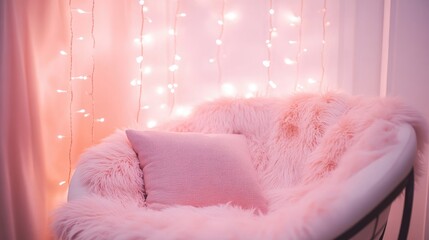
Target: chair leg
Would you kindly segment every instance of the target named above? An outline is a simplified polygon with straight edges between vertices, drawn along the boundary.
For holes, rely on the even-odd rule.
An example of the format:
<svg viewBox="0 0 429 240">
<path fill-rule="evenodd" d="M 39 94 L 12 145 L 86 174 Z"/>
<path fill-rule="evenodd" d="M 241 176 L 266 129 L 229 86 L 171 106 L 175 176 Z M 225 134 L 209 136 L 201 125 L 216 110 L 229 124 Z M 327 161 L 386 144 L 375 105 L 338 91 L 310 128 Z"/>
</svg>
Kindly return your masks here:
<svg viewBox="0 0 429 240">
<path fill-rule="evenodd" d="M 403 212 L 400 231 L 398 239 L 401 240 L 406 240 L 407 238 L 411 218 L 413 201 L 414 187 L 414 173 L 415 172 L 411 171 L 410 175 L 409 175 L 405 190 L 405 196 Z"/>
</svg>

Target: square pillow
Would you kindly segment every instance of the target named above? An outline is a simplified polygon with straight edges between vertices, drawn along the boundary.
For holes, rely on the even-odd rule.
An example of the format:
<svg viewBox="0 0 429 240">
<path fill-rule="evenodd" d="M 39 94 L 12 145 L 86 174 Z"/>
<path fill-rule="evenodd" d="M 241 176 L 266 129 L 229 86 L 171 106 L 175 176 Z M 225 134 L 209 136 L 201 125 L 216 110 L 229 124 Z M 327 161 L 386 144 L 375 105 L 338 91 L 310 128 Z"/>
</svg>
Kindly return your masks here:
<svg viewBox="0 0 429 240">
<path fill-rule="evenodd" d="M 263 196 L 262 191 L 257 179 L 257 174 L 252 164 L 245 137 L 237 134 L 218 134 L 184 133 L 149 131 L 126 130 L 127 136 L 138 156 L 143 173 L 147 197 L 146 201 L 149 207 L 158 209 L 173 205 L 189 205 L 200 207 L 229 203 L 247 209 L 254 208 L 266 213 L 267 208 L 267 201 Z"/>
</svg>

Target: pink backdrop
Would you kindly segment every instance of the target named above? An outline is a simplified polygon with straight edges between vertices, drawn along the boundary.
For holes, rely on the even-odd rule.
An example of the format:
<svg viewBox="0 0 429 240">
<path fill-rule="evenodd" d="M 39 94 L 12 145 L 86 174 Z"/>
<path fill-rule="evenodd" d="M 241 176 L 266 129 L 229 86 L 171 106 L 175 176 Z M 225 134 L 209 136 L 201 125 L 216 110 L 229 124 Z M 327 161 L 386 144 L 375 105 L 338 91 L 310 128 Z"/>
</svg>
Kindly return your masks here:
<svg viewBox="0 0 429 240">
<path fill-rule="evenodd" d="M 181 0 L 71 1 L 18 0 L 14 1 L 1 1 L 1 43 L 0 86 L 1 110 L 0 175 L 1 209 L 0 224 L 0 239 L 47 238 L 47 220 L 53 207 L 65 201 L 69 175 L 84 149 L 98 142 L 117 128 L 139 125 L 151 127 L 171 117 L 175 118 L 186 117 L 195 104 L 218 97 L 284 96 L 297 91 L 320 91 L 338 89 L 355 94 L 377 95 L 381 92 L 405 97 L 424 111 L 422 104 L 425 100 L 415 100 L 411 90 L 401 94 L 402 84 L 408 86 L 406 77 L 399 78 L 406 70 L 388 75 L 384 70 L 397 59 L 407 55 L 396 53 L 389 60 L 382 47 L 396 38 L 386 33 L 386 26 L 392 25 L 404 30 L 408 27 L 386 21 L 386 14 L 401 8 L 386 8 L 387 1 L 330 1 L 278 0 L 256 1 L 234 0 Z M 410 233 L 422 237 L 425 223 L 419 223 L 424 216 L 420 216 Z M 412 0 L 418 10 L 429 6 L 421 0 Z M 421 199 L 416 211 L 427 213 L 425 201 Z M 418 195 L 426 200 L 427 181 Z M 393 91 L 386 91 L 390 85 L 382 83 L 394 83 Z M 420 79 L 428 72 L 421 70 Z M 426 22 L 419 18 L 417 24 Z"/>
</svg>

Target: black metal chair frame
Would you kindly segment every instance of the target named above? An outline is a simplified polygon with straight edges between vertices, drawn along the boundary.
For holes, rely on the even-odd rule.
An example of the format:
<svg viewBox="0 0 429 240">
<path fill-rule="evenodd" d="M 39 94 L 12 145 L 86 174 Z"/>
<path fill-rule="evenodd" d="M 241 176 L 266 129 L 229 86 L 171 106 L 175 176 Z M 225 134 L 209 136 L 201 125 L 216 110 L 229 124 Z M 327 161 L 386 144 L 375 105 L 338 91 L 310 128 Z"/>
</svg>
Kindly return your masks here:
<svg viewBox="0 0 429 240">
<path fill-rule="evenodd" d="M 376 225 L 373 232 L 371 240 L 376 239 L 374 238 L 380 233 L 376 231 L 379 217 L 382 212 L 389 207 L 394 200 L 399 196 L 405 188 L 405 195 L 403 211 L 400 230 L 398 238 L 400 240 L 406 240 L 408 234 L 411 217 L 413 203 L 414 185 L 414 173 L 413 168 L 408 175 L 408 176 L 404 178 L 386 198 L 377 205 L 374 209 L 358 222 L 356 224 L 336 238 L 334 239 L 340 240 L 349 239 L 359 232 L 363 229 L 374 220 L 376 220 Z M 384 226 L 380 239 L 383 239 L 386 226 Z"/>
</svg>

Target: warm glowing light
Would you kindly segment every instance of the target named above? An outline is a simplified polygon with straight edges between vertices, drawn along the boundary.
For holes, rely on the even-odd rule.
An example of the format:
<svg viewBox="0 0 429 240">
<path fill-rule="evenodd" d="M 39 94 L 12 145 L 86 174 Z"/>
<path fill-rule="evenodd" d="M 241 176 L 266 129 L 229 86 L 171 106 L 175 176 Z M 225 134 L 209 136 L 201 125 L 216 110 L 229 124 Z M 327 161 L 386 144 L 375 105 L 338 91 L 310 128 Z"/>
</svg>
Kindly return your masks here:
<svg viewBox="0 0 429 240">
<path fill-rule="evenodd" d="M 86 113 L 85 112 L 84 117 L 86 117 L 90 116 L 90 113 Z"/>
<path fill-rule="evenodd" d="M 175 30 L 171 28 L 168 30 L 168 34 L 171 35 L 175 35 Z"/>
<path fill-rule="evenodd" d="M 272 44 L 270 40 L 266 40 L 267 47 L 270 48 L 272 47 Z"/>
<path fill-rule="evenodd" d="M 161 104 L 160 107 L 162 109 L 166 109 L 167 108 L 167 104 Z"/>
<path fill-rule="evenodd" d="M 162 87 L 158 87 L 156 90 L 157 94 L 161 94 L 160 95 L 164 93 L 165 91 L 166 90 Z"/>
<path fill-rule="evenodd" d="M 65 90 L 57 89 L 56 92 L 59 93 L 67 93 L 67 91 Z"/>
<path fill-rule="evenodd" d="M 145 1 L 143 0 L 139 0 L 139 4 L 142 5 L 146 4 L 145 3 Z"/>
<path fill-rule="evenodd" d="M 222 88 L 222 93 L 226 96 L 235 96 L 236 94 L 236 89 L 234 85 L 230 83 L 224 83 L 223 85 L 222 83 L 221 90 Z"/>
<path fill-rule="evenodd" d="M 140 44 L 141 43 L 140 38 L 134 38 L 134 41 L 136 44 Z"/>
<path fill-rule="evenodd" d="M 258 90 L 258 85 L 254 83 L 250 83 L 248 86 L 249 91 L 253 92 L 257 92 Z"/>
<path fill-rule="evenodd" d="M 325 26 L 330 26 L 331 24 L 329 21 L 325 23 Z"/>
<path fill-rule="evenodd" d="M 83 14 L 86 13 L 84 10 L 80 9 L 76 9 L 76 10 L 79 14 Z"/>
<path fill-rule="evenodd" d="M 63 135 L 57 135 L 57 136 L 58 139 L 62 139 L 66 137 Z"/>
<path fill-rule="evenodd" d="M 99 123 L 105 122 L 105 118 L 100 118 L 96 119 L 97 122 L 101 122 Z"/>
<path fill-rule="evenodd" d="M 143 36 L 142 35 L 143 43 L 149 43 L 153 42 L 153 36 L 151 34 L 147 34 Z"/>
<path fill-rule="evenodd" d="M 64 181 L 60 181 L 58 185 L 61 186 L 65 184 L 67 182 L 63 180 Z"/>
<path fill-rule="evenodd" d="M 302 91 L 304 88 L 304 86 L 300 84 L 298 84 L 297 87 L 297 91 Z"/>
<path fill-rule="evenodd" d="M 269 12 L 270 15 L 274 15 L 275 12 L 274 9 L 270 9 Z"/>
<path fill-rule="evenodd" d="M 144 68 L 143 73 L 147 75 L 152 73 L 152 68 L 149 66 L 148 66 Z"/>
<path fill-rule="evenodd" d="M 234 20 L 237 18 L 237 14 L 234 12 L 229 12 L 224 15 L 225 19 L 233 21 Z"/>
<path fill-rule="evenodd" d="M 169 68 L 170 71 L 173 72 L 177 71 L 179 67 L 177 66 L 179 65 L 174 64 L 172 65 L 170 65 Z"/>
<path fill-rule="evenodd" d="M 155 128 L 153 127 L 157 126 L 157 121 L 153 120 L 149 120 L 148 122 L 147 120 L 146 126 L 149 128 Z"/>
<path fill-rule="evenodd" d="M 294 40 L 289 40 L 288 43 L 291 44 L 296 44 L 298 42 Z"/>
<path fill-rule="evenodd" d="M 72 77 L 71 80 L 87 80 L 88 78 L 88 76 L 84 75 L 80 75 L 82 76 Z"/>
<path fill-rule="evenodd" d="M 217 45 L 221 45 L 222 44 L 222 40 L 218 39 L 216 39 L 216 43 Z"/>
<path fill-rule="evenodd" d="M 215 61 L 215 59 L 211 58 L 209 59 L 209 63 L 214 63 Z"/>
<path fill-rule="evenodd" d="M 271 80 L 267 83 L 269 83 L 270 87 L 275 89 L 276 87 L 277 89 L 277 84 Z"/>
<path fill-rule="evenodd" d="M 220 25 L 223 25 L 225 23 L 221 20 L 219 20 L 216 22 Z"/>
<path fill-rule="evenodd" d="M 175 56 L 175 60 L 180 61 L 182 59 L 181 56 L 180 56 L 176 54 Z"/>
<path fill-rule="evenodd" d="M 315 84 L 317 81 L 316 80 L 312 78 L 308 78 L 307 81 L 309 84 Z"/>
<path fill-rule="evenodd" d="M 265 60 L 261 63 L 266 67 L 270 67 L 270 61 L 269 60 Z"/>
<path fill-rule="evenodd" d="M 81 37 L 76 38 L 79 40 L 84 40 L 84 37 L 81 36 Z"/>
<path fill-rule="evenodd" d="M 137 63 L 141 63 L 143 60 L 144 59 L 143 56 L 138 56 L 137 58 L 136 56 L 136 61 Z"/>
<path fill-rule="evenodd" d="M 150 106 L 148 105 L 146 105 L 141 108 L 142 109 L 146 110 L 150 108 Z"/>
<path fill-rule="evenodd" d="M 308 50 L 309 49 L 305 48 L 304 47 L 303 52 L 307 52 Z"/>
<path fill-rule="evenodd" d="M 146 12 L 149 10 L 147 6 L 143 6 L 143 11 Z"/>
<path fill-rule="evenodd" d="M 85 109 L 81 109 L 75 112 L 79 113 L 85 113 L 87 111 Z"/>
<path fill-rule="evenodd" d="M 141 80 L 139 79 L 132 79 L 134 80 L 130 81 L 130 85 L 133 86 L 140 86 L 141 84 Z"/>
<path fill-rule="evenodd" d="M 188 15 L 185 13 L 180 13 L 176 15 L 179 17 L 185 17 Z"/>
<path fill-rule="evenodd" d="M 290 14 L 289 16 L 288 14 L 288 19 L 290 23 L 292 23 L 296 24 L 301 22 L 301 18 L 298 16 L 296 16 L 292 14 Z"/>
<path fill-rule="evenodd" d="M 255 95 L 251 92 L 247 92 L 249 93 L 246 93 L 245 98 L 248 98 L 246 99 L 251 98 L 255 97 Z"/>
<path fill-rule="evenodd" d="M 290 65 L 296 64 L 295 63 L 295 61 L 289 58 L 285 58 L 284 60 L 285 64 Z"/>
<path fill-rule="evenodd" d="M 64 56 L 67 55 L 67 52 L 63 50 L 62 51 L 61 49 L 60 54 Z"/>
</svg>

